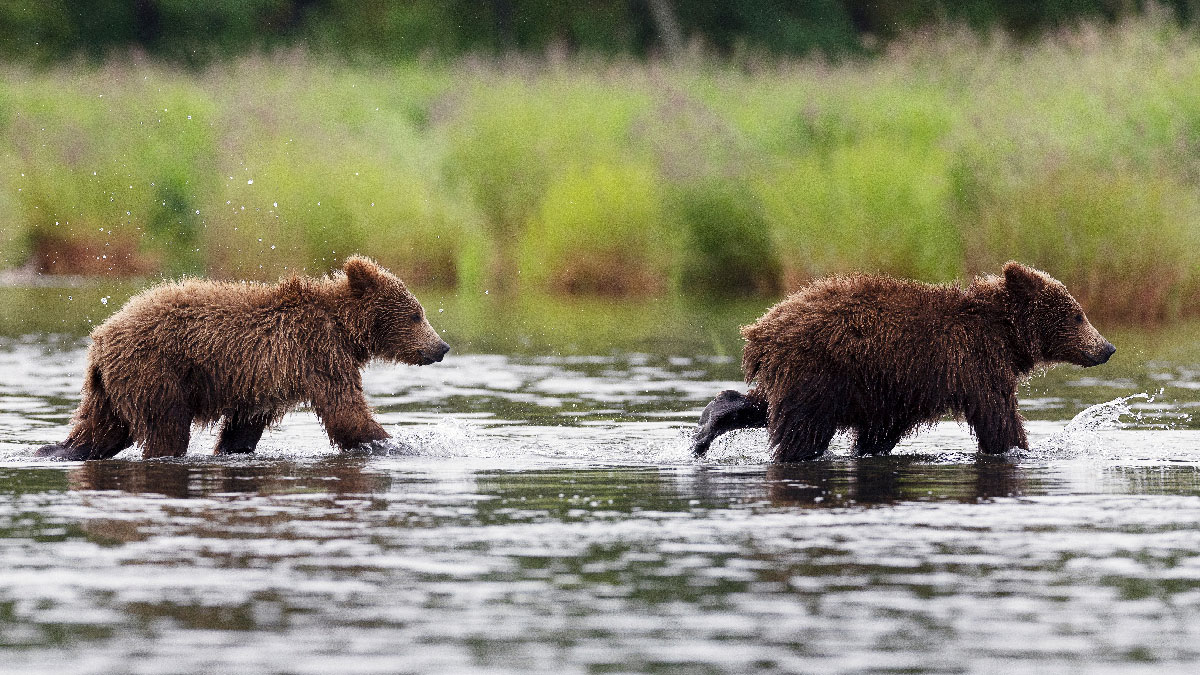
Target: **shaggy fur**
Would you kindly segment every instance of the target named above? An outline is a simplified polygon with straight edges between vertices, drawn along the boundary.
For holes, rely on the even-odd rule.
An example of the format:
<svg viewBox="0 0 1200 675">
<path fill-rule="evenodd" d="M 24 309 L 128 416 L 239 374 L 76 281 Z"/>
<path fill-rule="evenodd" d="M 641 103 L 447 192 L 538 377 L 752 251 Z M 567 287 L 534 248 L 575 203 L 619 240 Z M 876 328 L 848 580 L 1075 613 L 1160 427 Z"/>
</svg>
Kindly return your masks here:
<svg viewBox="0 0 1200 675">
<path fill-rule="evenodd" d="M 400 280 L 365 257 L 348 258 L 341 274 L 317 279 L 294 276 L 274 285 L 189 280 L 159 286 L 140 293 L 93 332 L 82 401 L 75 414 L 73 429 L 63 443 L 41 447 L 37 455 L 77 460 L 109 458 L 135 442 L 142 444 L 144 457 L 177 457 L 186 454 L 192 424 L 223 423 L 217 449 L 219 453 L 252 452 L 265 429 L 297 405 L 310 402 L 333 443 L 344 449 L 388 438 L 387 432 L 374 420 L 363 394 L 360 370 L 372 357 L 423 366 L 440 360 L 449 349 L 426 320 L 422 307 Z"/>
<path fill-rule="evenodd" d="M 966 288 L 930 285 L 879 276 L 832 277 L 818 280 L 773 307 L 757 322 L 741 330 L 746 341 L 742 366 L 747 383 L 756 383 L 746 396 L 734 391 L 722 392 L 702 414 L 694 445 L 695 454 L 703 455 L 715 437 L 731 429 L 767 426 L 776 461 L 799 461 L 822 455 L 837 430 L 853 430 L 859 455 L 886 454 L 908 434 L 949 412 L 969 422 L 982 453 L 1000 453 L 1028 446 L 1017 404 L 1016 385 L 1038 365 L 1065 362 L 1088 367 L 1106 362 L 1116 350 L 1090 325 L 1081 308 L 1060 282 L 1037 270 L 1010 261 L 1000 277 L 978 277 Z"/>
</svg>

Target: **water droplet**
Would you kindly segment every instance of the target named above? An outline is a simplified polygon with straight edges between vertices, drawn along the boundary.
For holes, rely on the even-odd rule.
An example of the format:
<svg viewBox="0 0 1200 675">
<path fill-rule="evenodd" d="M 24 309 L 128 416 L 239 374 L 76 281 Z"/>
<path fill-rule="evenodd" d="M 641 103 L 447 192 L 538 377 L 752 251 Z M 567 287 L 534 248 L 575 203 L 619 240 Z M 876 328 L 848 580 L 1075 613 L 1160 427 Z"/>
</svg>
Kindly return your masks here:
<svg viewBox="0 0 1200 675">
<path fill-rule="evenodd" d="M 247 182 L 248 185 L 252 185 L 254 183 L 253 179 L 249 179 Z"/>
</svg>

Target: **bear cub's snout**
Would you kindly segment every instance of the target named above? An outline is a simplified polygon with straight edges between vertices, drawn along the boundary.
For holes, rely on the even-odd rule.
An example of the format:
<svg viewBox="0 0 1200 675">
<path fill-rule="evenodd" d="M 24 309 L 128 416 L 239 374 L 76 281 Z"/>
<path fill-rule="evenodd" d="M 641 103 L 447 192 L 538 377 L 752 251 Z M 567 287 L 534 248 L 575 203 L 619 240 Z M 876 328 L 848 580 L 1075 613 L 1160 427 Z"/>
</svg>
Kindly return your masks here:
<svg viewBox="0 0 1200 675">
<path fill-rule="evenodd" d="M 1100 365 L 1106 363 L 1116 351 L 1116 347 L 1111 343 L 1106 341 L 1103 346 L 1099 355 L 1095 357 L 1095 362 L 1091 365 Z"/>
<path fill-rule="evenodd" d="M 441 362 L 446 354 L 450 351 L 450 346 L 444 341 L 439 341 L 439 344 L 428 350 L 424 356 L 424 363 L 421 365 L 429 365 L 433 363 Z"/>
</svg>

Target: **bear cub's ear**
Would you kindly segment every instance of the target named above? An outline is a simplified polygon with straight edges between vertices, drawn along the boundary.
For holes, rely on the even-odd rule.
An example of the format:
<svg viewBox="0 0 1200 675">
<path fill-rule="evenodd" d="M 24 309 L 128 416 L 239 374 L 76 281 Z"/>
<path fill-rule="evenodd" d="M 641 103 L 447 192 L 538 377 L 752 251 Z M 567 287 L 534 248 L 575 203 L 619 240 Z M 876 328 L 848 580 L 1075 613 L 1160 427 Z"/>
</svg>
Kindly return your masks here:
<svg viewBox="0 0 1200 675">
<path fill-rule="evenodd" d="M 360 297 L 370 290 L 381 284 L 383 272 L 380 267 L 368 258 L 361 256 L 351 256 L 345 262 L 343 268 L 353 295 Z"/>
<path fill-rule="evenodd" d="M 1003 270 L 1006 288 L 1011 294 L 1028 297 L 1034 295 L 1045 286 L 1046 282 L 1044 274 L 1034 269 L 1015 261 L 1009 261 L 1004 265 Z"/>
</svg>

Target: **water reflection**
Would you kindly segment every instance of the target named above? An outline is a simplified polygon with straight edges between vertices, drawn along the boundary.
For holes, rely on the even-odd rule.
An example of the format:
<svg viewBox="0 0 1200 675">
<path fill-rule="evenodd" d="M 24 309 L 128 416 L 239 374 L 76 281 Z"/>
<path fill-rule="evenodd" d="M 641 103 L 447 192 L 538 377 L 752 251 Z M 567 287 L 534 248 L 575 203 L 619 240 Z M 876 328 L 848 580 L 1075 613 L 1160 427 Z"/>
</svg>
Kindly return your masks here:
<svg viewBox="0 0 1200 675">
<path fill-rule="evenodd" d="M 1002 457 L 981 456 L 971 463 L 953 464 L 931 463 L 929 457 L 911 456 L 863 458 L 847 462 L 819 462 L 769 467 L 766 473 L 767 492 L 773 505 L 832 507 L 859 505 L 885 505 L 908 501 L 948 500 L 970 502 L 1024 494 L 1029 488 L 1027 475 L 1015 463 Z"/>
<path fill-rule="evenodd" d="M 777 507 L 837 508 L 931 501 L 975 502 L 1001 497 L 1048 494 L 1015 462 L 1002 457 L 982 456 L 972 463 L 940 464 L 920 455 L 829 460 L 797 464 L 748 467 L 719 467 L 531 469 L 517 472 L 488 470 L 472 473 L 471 488 L 481 499 L 475 517 L 489 519 L 513 511 L 515 501 L 525 510 L 538 509 L 567 520 L 573 512 L 590 515 L 597 511 L 628 513 L 640 510 L 683 511 L 727 506 L 731 499 L 744 502 L 758 500 Z M 332 497 L 387 495 L 392 499 L 404 499 L 393 473 L 382 471 L 367 458 L 337 458 L 309 463 L 258 463 L 105 461 L 80 463 L 67 470 L 67 485 L 70 490 L 164 496 L 175 499 L 236 499 L 241 495 L 269 498 L 303 495 Z M 1159 484 L 1194 485 L 1196 476 L 1193 467 L 1179 467 L 1155 475 Z M 1182 472 L 1189 476 L 1186 482 L 1167 477 Z"/>
<path fill-rule="evenodd" d="M 464 465 L 452 472 L 463 492 L 457 498 L 471 497 L 468 522 L 498 522 L 517 513 L 534 511 L 559 520 L 590 518 L 599 513 L 684 512 L 746 504 L 784 508 L 837 509 L 894 505 L 912 502 L 978 503 L 998 499 L 1068 494 L 1083 491 L 1171 495 L 1200 495 L 1200 466 L 1193 464 L 1162 465 L 1150 462 L 1107 466 L 1080 461 L 1023 463 L 1011 458 L 979 455 L 969 462 L 945 463 L 936 456 L 911 455 L 886 457 L 838 458 L 787 465 L 703 465 L 542 468 L 532 467 L 519 470 L 473 469 Z M 213 501 L 236 503 L 247 510 L 299 497 L 332 500 L 376 497 L 400 504 L 417 488 L 416 500 L 425 499 L 423 484 L 439 479 L 424 474 L 429 465 L 423 461 L 400 460 L 382 463 L 369 457 L 336 457 L 308 462 L 137 461 L 114 460 L 73 464 L 61 470 L 43 469 L 24 475 L 17 486 L 4 479 L 14 471 L 0 471 L 0 488 L 18 488 L 30 494 L 63 490 L 199 500 L 198 509 Z M 442 487 L 452 484 L 442 477 Z"/>
<path fill-rule="evenodd" d="M 245 495 L 271 496 L 302 493 L 327 494 L 333 497 L 388 492 L 391 483 L 388 474 L 367 470 L 368 458 L 337 457 L 332 459 L 307 463 L 223 463 L 219 461 L 129 461 L 113 460 L 77 463 L 68 471 L 68 484 L 72 490 L 99 491 L 119 491 L 131 494 L 153 494 L 179 499 Z"/>
</svg>

